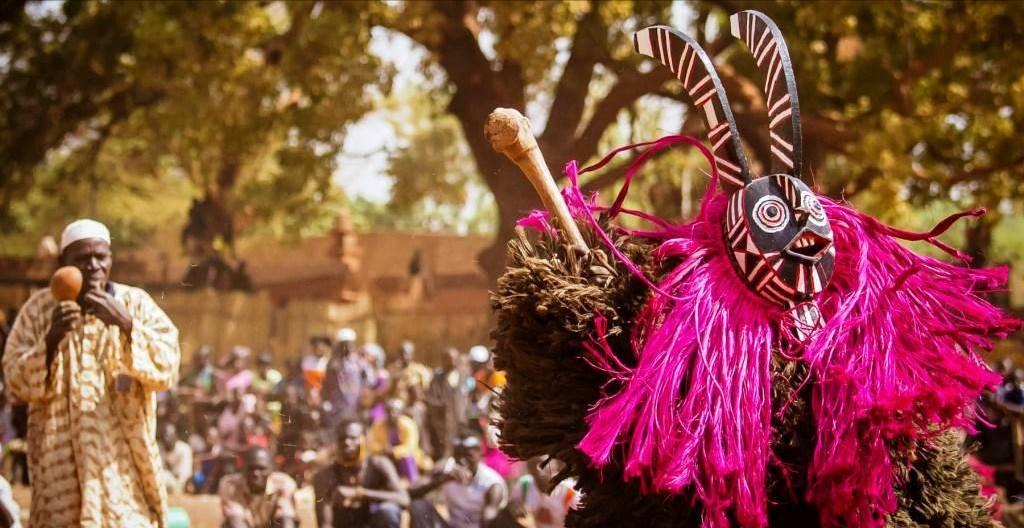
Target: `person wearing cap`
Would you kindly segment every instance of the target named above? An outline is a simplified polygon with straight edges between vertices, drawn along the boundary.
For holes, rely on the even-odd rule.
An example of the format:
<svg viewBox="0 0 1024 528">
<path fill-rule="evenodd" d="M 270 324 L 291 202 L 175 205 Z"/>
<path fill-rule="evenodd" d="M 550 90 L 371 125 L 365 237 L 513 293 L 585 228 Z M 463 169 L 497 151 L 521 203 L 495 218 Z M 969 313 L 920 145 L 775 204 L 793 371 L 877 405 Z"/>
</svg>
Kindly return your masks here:
<svg viewBox="0 0 1024 528">
<path fill-rule="evenodd" d="M 481 442 L 477 436 L 460 436 L 454 443 L 454 457 L 439 466 L 438 470 L 409 489 L 410 496 L 414 499 L 410 507 L 411 528 L 492 528 L 507 506 L 508 492 L 505 480 L 495 471 L 482 462 Z M 448 514 L 447 522 L 439 513 L 425 495 L 438 488 L 441 489 Z"/>
<path fill-rule="evenodd" d="M 323 398 L 324 402 L 323 425 L 326 430 L 334 431 L 342 420 L 359 417 L 363 392 L 373 386 L 376 377 L 372 367 L 357 350 L 355 345 L 356 337 L 355 331 L 349 328 L 343 328 L 336 332 L 334 354 L 328 364 L 323 384 Z"/>
<path fill-rule="evenodd" d="M 32 484 L 30 526 L 163 526 L 166 513 L 166 494 L 158 479 L 163 467 L 156 439 L 156 392 L 168 390 L 177 380 L 180 357 L 177 328 L 145 291 L 109 280 L 112 267 L 111 237 L 106 227 L 93 220 L 77 220 L 66 227 L 61 238 L 59 263 L 80 269 L 84 281 L 77 301 L 57 301 L 48 289 L 37 291 L 23 306 L 6 345 L 2 366 L 11 392 L 29 405 L 27 446 Z"/>
</svg>

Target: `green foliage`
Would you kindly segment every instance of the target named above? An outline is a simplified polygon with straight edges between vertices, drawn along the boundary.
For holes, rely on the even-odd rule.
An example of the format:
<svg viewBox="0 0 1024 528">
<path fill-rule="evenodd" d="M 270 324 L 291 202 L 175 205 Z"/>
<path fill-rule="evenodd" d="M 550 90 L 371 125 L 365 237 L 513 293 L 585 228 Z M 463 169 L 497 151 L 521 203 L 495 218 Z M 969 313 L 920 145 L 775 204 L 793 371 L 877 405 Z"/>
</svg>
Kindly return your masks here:
<svg viewBox="0 0 1024 528">
<path fill-rule="evenodd" d="M 82 175 L 99 183 L 99 201 L 107 201 L 134 182 L 187 183 L 183 196 L 207 196 L 227 212 L 237 230 L 281 236 L 301 236 L 325 230 L 341 200 L 331 181 L 347 124 L 366 112 L 369 102 L 367 85 L 388 86 L 386 74 L 366 51 L 370 35 L 368 20 L 380 6 L 370 3 L 252 2 L 202 2 L 188 5 L 166 2 L 65 2 L 62 11 L 31 16 L 0 26 L 0 52 L 11 57 L 9 70 L 0 73 L 5 88 L 1 96 L 0 151 L 10 162 L 2 169 L 3 189 L 0 213 L 8 232 L 38 235 L 43 228 L 54 228 L 14 213 L 42 183 L 57 191 L 78 189 Z M 156 229 L 167 219 L 144 215 L 134 221 L 142 231 Z M 52 220 L 58 224 L 82 212 L 67 210 Z"/>
<path fill-rule="evenodd" d="M 299 237 L 324 231 L 340 207 L 349 206 L 361 226 L 509 231 L 510 220 L 534 203 L 529 185 L 508 183 L 508 165 L 481 142 L 480 123 L 494 105 L 518 106 L 543 122 L 541 142 L 553 170 L 572 157 L 584 162 L 615 146 L 676 132 L 683 123 L 666 123 L 663 116 L 686 100 L 675 81 L 650 75 L 651 64 L 632 53 L 629 33 L 652 23 L 674 23 L 700 40 L 716 58 L 752 159 L 765 165 L 766 114 L 759 75 L 748 51 L 728 33 L 728 13 L 748 7 L 725 0 L 707 0 L 679 7 L 663 1 L 603 2 L 203 2 L 193 3 L 72 1 L 0 10 L 0 228 L 5 252 L 30 250 L 37 238 L 76 214 L 95 214 L 112 223 L 120 240 L 140 241 L 179 221 L 192 198 L 209 197 L 229 211 L 235 229 L 248 236 Z M 798 79 L 807 157 L 817 186 L 834 197 L 844 196 L 890 223 L 921 228 L 947 211 L 985 205 L 994 211 L 980 229 L 951 232 L 947 239 L 983 251 L 992 239 L 994 260 L 1020 258 L 1018 219 L 1024 206 L 1024 156 L 1015 142 L 1024 123 L 1024 60 L 1018 37 L 1024 33 L 1024 12 L 1011 2 L 834 2 L 827 5 L 786 0 L 755 5 L 777 21 L 788 41 Z M 347 201 L 332 182 L 348 124 L 375 106 L 388 115 L 399 147 L 388 155 L 388 174 L 394 181 L 392 200 L 386 205 Z M 703 161 L 692 152 L 678 152 L 655 158 L 637 179 L 629 205 L 672 217 L 685 216 L 704 188 Z M 405 34 L 423 48 L 422 85 L 389 95 L 393 67 L 367 51 L 374 26 Z M 603 189 L 616 181 L 593 176 Z"/>
</svg>

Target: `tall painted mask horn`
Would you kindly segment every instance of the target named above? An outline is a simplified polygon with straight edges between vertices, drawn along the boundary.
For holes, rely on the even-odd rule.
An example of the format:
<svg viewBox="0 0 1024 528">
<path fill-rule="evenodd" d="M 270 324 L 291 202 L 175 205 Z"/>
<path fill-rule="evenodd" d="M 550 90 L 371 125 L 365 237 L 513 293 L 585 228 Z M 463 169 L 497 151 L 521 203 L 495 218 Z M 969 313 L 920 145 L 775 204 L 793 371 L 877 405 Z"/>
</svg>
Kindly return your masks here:
<svg viewBox="0 0 1024 528">
<path fill-rule="evenodd" d="M 749 183 L 751 179 L 749 167 L 727 96 L 710 57 L 691 37 L 666 26 L 653 26 L 634 33 L 634 45 L 637 52 L 657 60 L 672 71 L 687 92 L 692 102 L 692 110 L 702 114 L 708 128 L 707 137 L 719 171 L 721 185 L 726 192 L 736 192 Z"/>
<path fill-rule="evenodd" d="M 756 176 L 751 174 L 724 90 L 709 57 L 689 37 L 663 26 L 655 26 L 636 32 L 634 42 L 638 52 L 656 59 L 675 73 L 693 100 L 693 109 L 703 113 L 709 129 L 708 136 L 729 202 L 723 225 L 726 243 L 736 269 L 751 289 L 765 300 L 791 311 L 804 328 L 800 333 L 806 335 L 821 323 L 814 300 L 831 279 L 835 256 L 832 231 L 822 205 L 814 193 L 801 179 L 802 145 L 797 88 L 788 49 L 779 29 L 771 19 L 757 11 L 744 11 L 730 16 L 731 33 L 746 44 L 765 79 L 764 88 L 768 110 L 771 159 L 771 174 Z"/>
</svg>

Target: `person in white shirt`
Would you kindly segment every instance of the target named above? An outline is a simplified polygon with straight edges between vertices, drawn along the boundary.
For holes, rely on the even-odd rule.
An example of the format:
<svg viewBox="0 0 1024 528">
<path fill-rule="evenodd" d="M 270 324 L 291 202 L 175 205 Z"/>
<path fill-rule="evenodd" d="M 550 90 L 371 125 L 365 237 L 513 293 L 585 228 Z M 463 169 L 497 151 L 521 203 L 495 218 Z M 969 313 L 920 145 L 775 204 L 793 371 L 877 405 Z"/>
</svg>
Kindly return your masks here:
<svg viewBox="0 0 1024 528">
<path fill-rule="evenodd" d="M 193 470 L 193 451 L 189 444 L 177 438 L 176 426 L 172 423 L 164 423 L 160 428 L 158 443 L 163 464 L 160 480 L 170 495 L 183 493 L 188 480 L 192 478 Z"/>
<path fill-rule="evenodd" d="M 20 521 L 21 513 L 20 507 L 14 499 L 11 484 L 4 478 L 0 476 L 0 526 L 12 528 L 21 528 L 22 525 Z"/>
<path fill-rule="evenodd" d="M 474 436 L 456 438 L 453 458 L 440 465 L 439 469 L 424 482 L 410 487 L 409 494 L 414 500 L 410 508 L 412 528 L 489 528 L 507 505 L 508 490 L 505 482 L 497 472 L 481 462 L 482 456 L 480 439 Z M 422 497 L 437 488 L 441 489 L 449 515 L 446 522 L 429 501 Z"/>
</svg>

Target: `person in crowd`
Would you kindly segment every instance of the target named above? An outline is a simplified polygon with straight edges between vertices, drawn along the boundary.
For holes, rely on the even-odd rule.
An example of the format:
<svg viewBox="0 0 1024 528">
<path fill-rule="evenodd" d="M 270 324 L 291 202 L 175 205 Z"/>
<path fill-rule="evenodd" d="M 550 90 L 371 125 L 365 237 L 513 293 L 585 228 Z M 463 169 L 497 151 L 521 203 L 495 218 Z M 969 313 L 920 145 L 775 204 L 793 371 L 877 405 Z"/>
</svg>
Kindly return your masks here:
<svg viewBox="0 0 1024 528">
<path fill-rule="evenodd" d="M 359 421 L 347 420 L 340 423 L 337 433 L 337 443 L 334 460 L 315 474 L 313 481 L 316 503 L 317 524 L 321 528 L 363 527 L 374 528 L 399 528 L 401 524 L 401 510 L 409 506 L 409 496 L 390 460 L 381 456 L 367 454 L 364 426 Z"/>
<path fill-rule="evenodd" d="M 1013 406 L 1024 406 L 1024 369 L 1017 369 L 1013 370 L 1009 381 L 1003 384 L 1000 395 L 1004 403 Z"/>
<path fill-rule="evenodd" d="M 254 372 L 249 368 L 249 364 L 251 357 L 251 351 L 248 347 L 240 346 L 233 346 L 220 373 L 219 382 L 222 392 L 229 392 L 237 391 L 248 392 L 254 380 Z"/>
<path fill-rule="evenodd" d="M 272 393 L 274 389 L 283 379 L 282 373 L 272 367 L 272 357 L 270 353 L 266 352 L 260 354 L 257 360 L 257 368 L 252 381 L 252 389 L 257 395 L 266 396 Z"/>
<path fill-rule="evenodd" d="M 323 381 L 332 352 L 331 339 L 327 336 L 321 335 L 317 335 L 310 338 L 309 342 L 310 350 L 301 360 L 301 366 L 306 384 L 307 390 L 321 390 Z"/>
<path fill-rule="evenodd" d="M 465 426 L 467 418 L 468 396 L 474 389 L 474 381 L 463 366 L 461 354 L 453 347 L 448 347 L 443 357 L 444 365 L 435 372 L 428 390 L 426 400 L 429 429 L 435 459 L 451 456 L 453 443 L 458 431 Z"/>
<path fill-rule="evenodd" d="M 386 456 L 394 463 L 398 470 L 399 474 L 409 482 L 415 482 L 419 478 L 418 466 L 425 464 L 426 457 L 419 448 L 419 430 L 417 424 L 409 417 L 404 414 L 404 404 L 400 399 L 394 398 L 387 402 L 388 413 L 386 417 L 377 421 L 371 426 L 368 436 L 368 446 L 371 454 Z"/>
<path fill-rule="evenodd" d="M 161 474 L 161 482 L 169 494 L 175 495 L 183 493 L 187 484 L 193 475 L 193 452 L 189 444 L 179 439 L 176 426 L 171 421 L 160 424 L 158 443 L 163 464 L 163 470 Z"/>
<path fill-rule="evenodd" d="M 392 380 L 390 396 L 402 400 L 405 405 L 406 412 L 416 423 L 418 428 L 421 432 L 420 439 L 420 447 L 425 453 L 432 454 L 434 450 L 430 440 L 431 435 L 427 433 L 427 417 L 426 394 L 433 376 L 433 371 L 421 363 L 415 361 L 415 345 L 410 341 L 404 341 L 398 349 L 395 360 L 390 364 L 390 376 Z"/>
<path fill-rule="evenodd" d="M 224 475 L 234 472 L 236 468 L 236 457 L 233 452 L 225 447 L 219 431 L 216 427 L 211 426 L 207 430 L 205 436 L 205 450 L 200 453 L 197 473 L 194 477 L 195 486 L 202 493 L 216 493 L 221 479 Z"/>
<path fill-rule="evenodd" d="M 391 377 L 393 381 L 391 396 L 400 399 L 410 408 L 414 404 L 422 402 L 425 398 L 425 394 L 430 384 L 433 374 L 429 368 L 415 360 L 415 345 L 410 341 L 404 341 L 401 345 L 391 366 Z"/>
<path fill-rule="evenodd" d="M 508 490 L 505 482 L 500 475 L 481 461 L 482 456 L 480 438 L 473 436 L 466 436 L 456 439 L 453 458 L 427 479 L 410 487 L 409 493 L 413 500 L 410 509 L 412 528 L 490 528 L 497 523 L 507 504 Z M 440 487 L 449 518 L 446 522 L 431 502 L 423 498 L 428 493 Z"/>
<path fill-rule="evenodd" d="M 564 526 L 564 521 L 568 511 L 577 505 L 580 497 L 573 487 L 574 479 L 565 479 L 550 490 L 551 479 L 561 467 L 561 463 L 553 459 L 549 460 L 546 467 L 543 463 L 543 457 L 534 457 L 527 461 L 527 472 L 514 482 L 510 489 L 510 505 L 523 510 L 533 522 L 534 528 L 560 528 Z"/>
<path fill-rule="evenodd" d="M 474 389 L 470 394 L 468 413 L 469 424 L 480 434 L 483 440 L 483 454 L 485 463 L 500 474 L 504 478 L 509 478 L 520 471 L 518 463 L 506 455 L 499 448 L 497 428 L 492 425 L 496 414 L 491 404 L 505 382 L 503 373 L 493 368 L 493 359 L 489 350 L 484 345 L 475 345 L 469 349 L 468 359 L 474 382 Z"/>
<path fill-rule="evenodd" d="M 485 430 L 490 410 L 490 405 L 494 395 L 494 389 L 491 384 L 493 371 L 490 367 L 491 356 L 489 351 L 485 346 L 477 345 L 470 348 L 467 358 L 469 360 L 470 368 L 474 381 L 474 389 L 470 395 L 469 418 L 474 424 L 478 426 L 481 432 Z"/>
<path fill-rule="evenodd" d="M 297 485 L 288 475 L 274 471 L 271 454 L 267 449 L 257 447 L 247 450 L 244 455 L 244 463 L 241 472 L 225 476 L 220 483 L 218 492 L 221 502 L 221 508 L 224 528 L 260 528 L 264 527 L 285 528 L 295 528 L 298 524 L 297 505 L 295 497 Z"/>
<path fill-rule="evenodd" d="M 289 384 L 284 390 L 281 403 L 280 420 L 280 431 L 277 443 L 277 457 L 280 468 L 298 481 L 301 480 L 301 467 L 304 466 L 299 456 L 299 447 L 306 432 L 315 430 L 318 424 L 312 410 L 302 398 L 300 388 Z"/>
<path fill-rule="evenodd" d="M 328 365 L 323 385 L 324 430 L 333 431 L 342 420 L 360 417 L 362 395 L 374 382 L 372 368 L 357 351 L 355 346 L 356 332 L 349 328 L 343 328 L 337 332 L 334 355 Z"/>
<path fill-rule="evenodd" d="M 287 359 L 281 381 L 273 388 L 271 398 L 280 398 L 286 387 L 293 387 L 301 393 L 306 392 L 306 383 L 304 374 L 302 368 L 302 357 L 296 357 Z"/>
<path fill-rule="evenodd" d="M 361 347 L 360 352 L 363 359 L 369 366 L 371 371 L 370 380 L 363 392 L 363 402 L 364 408 L 368 409 L 367 418 L 368 423 L 373 423 L 387 416 L 387 407 L 386 402 L 391 389 L 390 373 L 386 366 L 386 354 L 383 348 L 375 343 L 366 343 Z"/>
<path fill-rule="evenodd" d="M 212 349 L 205 344 L 198 347 L 193 356 L 189 371 L 183 375 L 177 389 L 198 399 L 210 397 L 215 391 L 216 371 L 214 367 Z"/>
<path fill-rule="evenodd" d="M 243 416 L 241 424 L 241 435 L 244 439 L 244 444 L 246 448 L 261 447 L 268 449 L 271 447 L 271 438 L 270 431 L 265 418 L 261 413 L 253 413 Z"/>
<path fill-rule="evenodd" d="M 109 230 L 97 221 L 85 219 L 70 223 L 61 236 L 59 263 L 78 268 L 83 278 L 81 291 L 76 301 L 57 301 L 49 289 L 38 290 L 24 305 L 8 339 L 3 360 L 4 375 L 12 394 L 29 405 L 27 448 L 32 478 L 30 526 L 162 526 L 166 513 L 166 495 L 158 480 L 162 467 L 153 427 L 156 412 L 154 394 L 171 388 L 177 380 L 180 357 L 177 328 L 145 291 L 109 280 L 113 262 Z M 87 450 L 88 456 L 74 455 Z"/>
<path fill-rule="evenodd" d="M 0 476 L 0 528 L 21 528 L 22 525 L 20 521 L 21 515 L 21 510 L 13 495 L 13 490 L 6 478 Z"/>
<path fill-rule="evenodd" d="M 228 399 L 218 416 L 216 423 L 217 430 L 225 448 L 239 452 L 245 449 L 246 441 L 242 427 L 242 420 L 247 415 L 243 400 L 245 396 L 240 388 L 228 392 Z"/>
</svg>

